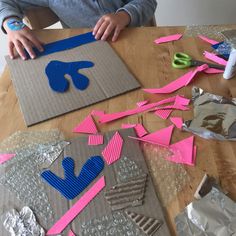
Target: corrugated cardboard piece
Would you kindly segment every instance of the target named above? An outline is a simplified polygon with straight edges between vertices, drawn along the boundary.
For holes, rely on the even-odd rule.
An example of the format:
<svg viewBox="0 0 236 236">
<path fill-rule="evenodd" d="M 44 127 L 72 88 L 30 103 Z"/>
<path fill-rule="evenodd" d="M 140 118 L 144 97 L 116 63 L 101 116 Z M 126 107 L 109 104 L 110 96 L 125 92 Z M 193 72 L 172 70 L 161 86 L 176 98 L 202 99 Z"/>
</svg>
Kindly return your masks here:
<svg viewBox="0 0 236 236">
<path fill-rule="evenodd" d="M 19 58 L 12 61 L 9 56 L 5 57 L 11 72 L 11 76 L 25 121 L 26 125 L 29 126 L 66 113 L 124 93 L 140 87 L 140 85 L 107 42 L 98 41 L 85 45 L 69 50 L 40 57 L 35 60 L 24 61 Z M 48 63 L 53 60 L 58 60 L 63 62 L 86 61 L 91 61 L 96 65 L 92 68 L 81 70 L 80 71 L 90 79 L 90 85 L 86 90 L 82 91 L 77 90 L 73 85 L 71 79 L 69 79 L 70 87 L 67 92 L 60 94 L 52 91 L 49 86 L 47 77 L 45 73 L 45 69 Z"/>
<path fill-rule="evenodd" d="M 81 235 L 81 225 L 93 219 L 101 217 L 111 213 L 111 208 L 105 197 L 105 192 L 118 183 L 117 179 L 117 166 L 122 158 L 126 157 L 135 162 L 144 173 L 148 173 L 148 179 L 146 183 L 146 191 L 143 205 L 135 207 L 130 207 L 124 210 L 129 211 L 159 220 L 164 223 L 153 236 L 168 236 L 170 235 L 162 210 L 161 206 L 155 192 L 151 178 L 149 173 L 142 153 L 138 143 L 136 140 L 132 140 L 127 136 L 134 136 L 135 132 L 131 129 L 120 130 L 119 132 L 125 142 L 122 149 L 121 159 L 109 166 L 105 164 L 105 167 L 101 174 L 86 188 L 82 194 L 86 192 L 103 174 L 106 179 L 106 187 L 75 219 L 65 230 L 62 235 L 67 235 L 67 232 L 71 229 L 74 231 L 76 235 Z M 71 140 L 71 144 L 66 147 L 64 153 L 64 157 L 71 156 L 75 161 L 75 173 L 78 174 L 83 165 L 90 156 L 101 155 L 102 151 L 116 131 L 104 135 L 104 144 L 97 146 L 87 146 L 88 137 L 79 137 Z M 73 205 L 80 199 L 81 194 L 71 201 L 69 201 L 65 198 L 56 190 L 45 183 L 45 187 L 50 200 L 50 203 L 53 207 L 55 218 L 55 222 Z M 14 207 L 21 209 L 24 204 L 16 200 L 13 194 L 9 194 L 9 192 L 0 185 L 0 198 L 1 202 L 0 207 L 2 213 Z M 63 157 L 62 155 L 50 168 L 57 176 L 63 177 L 63 171 L 61 164 Z M 5 230 L 2 224 L 0 224 L 0 235 L 7 236 L 8 234 Z M 42 219 L 39 219 L 39 223 L 46 228 L 49 229 L 52 225 L 42 225 Z"/>
</svg>

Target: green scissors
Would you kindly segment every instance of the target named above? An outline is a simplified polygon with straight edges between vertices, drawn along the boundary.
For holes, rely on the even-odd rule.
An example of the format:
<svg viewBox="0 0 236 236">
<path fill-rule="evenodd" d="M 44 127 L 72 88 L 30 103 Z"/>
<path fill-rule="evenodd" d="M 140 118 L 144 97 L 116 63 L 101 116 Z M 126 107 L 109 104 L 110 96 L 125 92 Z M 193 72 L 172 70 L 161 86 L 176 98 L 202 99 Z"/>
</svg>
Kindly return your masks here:
<svg viewBox="0 0 236 236">
<path fill-rule="evenodd" d="M 200 61 L 192 59 L 189 55 L 181 52 L 179 52 L 174 55 L 174 58 L 172 62 L 172 66 L 175 68 L 180 69 L 188 68 L 189 67 L 200 66 L 204 64 L 206 64 L 211 68 L 213 68 L 223 70 L 225 69 L 225 67 L 220 65 L 215 64 L 207 63 L 203 61 Z"/>
</svg>

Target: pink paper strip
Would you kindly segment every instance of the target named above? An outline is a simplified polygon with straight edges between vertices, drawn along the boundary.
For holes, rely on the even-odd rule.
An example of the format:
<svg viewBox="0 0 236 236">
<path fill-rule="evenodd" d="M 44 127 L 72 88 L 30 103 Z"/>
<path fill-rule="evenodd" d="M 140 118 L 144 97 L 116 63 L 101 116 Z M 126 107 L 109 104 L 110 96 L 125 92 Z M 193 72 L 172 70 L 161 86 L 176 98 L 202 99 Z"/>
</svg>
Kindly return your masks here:
<svg viewBox="0 0 236 236">
<path fill-rule="evenodd" d="M 0 154 L 0 164 L 3 164 L 11 159 L 17 155 L 15 154 Z"/>
<path fill-rule="evenodd" d="M 105 123 L 113 121 L 124 117 L 136 114 L 147 111 L 157 106 L 158 106 L 175 101 L 176 96 L 174 96 L 160 101 L 155 103 L 151 103 L 143 106 L 142 107 L 138 107 L 134 109 L 128 110 L 121 112 L 108 114 L 104 114 L 104 115 L 100 117 L 99 122 L 101 123 Z"/>
<path fill-rule="evenodd" d="M 188 107 L 177 104 L 173 104 L 175 105 L 171 105 L 162 107 L 158 107 L 154 110 L 171 110 L 169 109 L 173 110 L 173 109 L 177 110 L 186 111 L 190 109 Z"/>
<path fill-rule="evenodd" d="M 174 34 L 176 35 L 171 35 L 159 38 L 154 41 L 156 44 L 164 43 L 174 41 L 180 40 L 179 39 L 184 35 L 180 34 Z"/>
<path fill-rule="evenodd" d="M 205 58 L 206 58 L 216 63 L 221 65 L 226 66 L 227 62 L 227 61 L 222 58 L 221 58 L 214 54 L 206 51 L 204 53 Z"/>
<path fill-rule="evenodd" d="M 131 137 L 129 137 L 137 140 L 154 144 L 157 144 L 163 146 L 169 146 L 173 131 L 174 127 L 174 125 L 172 125 L 168 127 L 149 134 L 141 138 Z"/>
<path fill-rule="evenodd" d="M 148 133 L 142 124 L 122 124 L 122 128 L 125 129 L 130 128 L 134 128 L 136 133 L 138 137 L 142 137 Z"/>
<path fill-rule="evenodd" d="M 86 117 L 79 125 L 74 128 L 73 132 L 78 133 L 95 134 L 98 132 L 98 131 L 94 122 L 91 116 L 92 115 L 90 115 Z"/>
<path fill-rule="evenodd" d="M 182 129 L 183 121 L 184 120 L 180 117 L 171 117 L 170 119 L 171 121 L 177 128 Z"/>
<path fill-rule="evenodd" d="M 89 135 L 88 140 L 88 145 L 91 145 L 89 146 L 94 145 L 92 146 L 102 145 L 104 141 L 104 136 L 102 135 Z"/>
<path fill-rule="evenodd" d="M 105 177 L 103 176 L 83 195 L 61 218 L 49 229 L 49 230 L 46 235 L 55 235 L 60 234 L 81 211 L 92 201 L 105 186 Z"/>
<path fill-rule="evenodd" d="M 161 118 L 165 120 L 168 119 L 168 118 L 171 114 L 173 111 L 172 109 L 164 110 L 166 109 L 162 110 L 156 110 L 156 112 L 154 114 Z"/>
<path fill-rule="evenodd" d="M 149 101 L 147 100 L 143 101 L 141 101 L 137 103 L 138 108 L 139 107 L 143 107 L 142 106 L 147 104 Z"/>
<path fill-rule="evenodd" d="M 68 236 L 76 236 L 72 230 L 71 229 L 68 233 Z"/>
<path fill-rule="evenodd" d="M 209 68 L 205 70 L 204 73 L 209 74 L 219 74 L 224 73 L 224 70 L 221 70 L 213 68 Z"/>
<path fill-rule="evenodd" d="M 178 105 L 186 106 L 189 105 L 191 100 L 187 98 L 186 98 L 183 96 L 177 95 L 175 100 L 175 104 Z"/>
<path fill-rule="evenodd" d="M 108 165 L 112 164 L 113 163 L 119 159 L 120 159 L 123 144 L 123 140 L 119 133 L 120 132 L 116 132 L 109 142 L 105 148 L 102 152 L 102 154 Z"/>
<path fill-rule="evenodd" d="M 212 45 L 218 44 L 219 42 L 215 40 L 214 40 L 202 35 L 198 35 L 199 38 L 206 42 L 211 44 Z"/>
</svg>

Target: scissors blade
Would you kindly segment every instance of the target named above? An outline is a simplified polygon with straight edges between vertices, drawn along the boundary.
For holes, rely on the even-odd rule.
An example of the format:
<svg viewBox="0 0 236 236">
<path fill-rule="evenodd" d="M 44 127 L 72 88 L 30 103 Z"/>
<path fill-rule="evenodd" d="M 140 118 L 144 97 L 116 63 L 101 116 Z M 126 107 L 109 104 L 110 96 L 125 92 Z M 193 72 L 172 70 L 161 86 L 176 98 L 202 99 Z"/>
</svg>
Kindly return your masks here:
<svg viewBox="0 0 236 236">
<path fill-rule="evenodd" d="M 221 70 L 224 70 L 225 68 L 226 67 L 221 65 L 209 63 L 203 61 L 193 60 L 191 62 L 191 66 L 200 66 L 204 64 L 206 64 L 210 67 L 208 68 L 213 68 Z"/>
</svg>

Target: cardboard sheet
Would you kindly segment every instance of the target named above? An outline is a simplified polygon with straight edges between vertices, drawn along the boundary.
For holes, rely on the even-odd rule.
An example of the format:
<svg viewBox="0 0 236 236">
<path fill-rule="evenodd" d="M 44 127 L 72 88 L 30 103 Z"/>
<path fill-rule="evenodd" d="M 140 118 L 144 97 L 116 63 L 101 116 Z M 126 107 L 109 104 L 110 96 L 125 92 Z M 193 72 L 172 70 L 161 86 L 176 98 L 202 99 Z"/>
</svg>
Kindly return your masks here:
<svg viewBox="0 0 236 236">
<path fill-rule="evenodd" d="M 111 208 L 104 197 L 105 191 L 109 189 L 116 184 L 118 184 L 117 176 L 115 170 L 117 170 L 120 162 L 122 158 L 127 157 L 138 165 L 144 173 L 149 173 L 142 153 L 137 140 L 132 140 L 127 136 L 135 136 L 135 131 L 131 129 L 125 129 L 118 131 L 124 140 L 124 144 L 122 150 L 121 159 L 110 166 L 106 165 L 103 171 L 81 194 L 71 201 L 69 201 L 62 196 L 59 192 L 45 183 L 45 187 L 49 198 L 53 208 L 55 219 L 53 223 L 57 222 L 81 197 L 86 192 L 96 183 L 101 176 L 105 176 L 106 182 L 106 188 L 100 192 L 93 201 L 90 202 L 87 206 L 63 232 L 61 235 L 66 236 L 68 235 L 69 230 L 73 230 L 74 234 L 83 236 L 81 233 L 81 226 L 83 223 L 95 218 L 99 218 L 103 216 L 111 213 Z M 115 131 L 104 135 L 104 144 L 97 146 L 87 146 L 87 137 L 81 137 L 71 140 L 71 144 L 66 147 L 63 155 L 61 155 L 58 159 L 49 169 L 52 171 L 63 178 L 63 170 L 61 167 L 61 163 L 63 156 L 71 156 L 75 161 L 75 169 L 78 173 L 81 167 L 90 156 L 101 155 L 102 150 L 103 150 L 115 133 Z M 160 220 L 164 223 L 157 232 L 152 236 L 170 236 L 170 235 L 162 210 L 162 208 L 156 195 L 150 174 L 148 174 L 144 203 L 142 206 L 132 207 L 125 209 L 130 211 Z M 0 215 L 12 208 L 21 209 L 24 204 L 16 199 L 12 193 L 0 185 Z M 9 234 L 0 222 L 0 236 L 8 236 Z M 53 224 L 44 225 L 39 217 L 38 222 L 47 230 L 53 226 Z"/>
<path fill-rule="evenodd" d="M 69 50 L 60 52 L 37 58 L 36 60 L 23 61 L 20 59 L 11 60 L 9 56 L 5 57 L 11 72 L 11 76 L 25 121 L 26 125 L 29 126 L 55 117 L 77 109 L 82 108 L 138 88 L 140 87 L 140 85 L 107 42 L 98 41 Z M 73 85 L 71 79 L 69 79 L 70 84 L 67 92 L 60 94 L 52 91 L 49 86 L 47 77 L 45 73 L 46 65 L 53 60 L 57 60 L 65 62 L 82 61 L 91 61 L 96 65 L 92 68 L 79 70 L 79 71 L 89 78 L 90 84 L 86 90 L 82 91 L 78 91 Z"/>
</svg>

